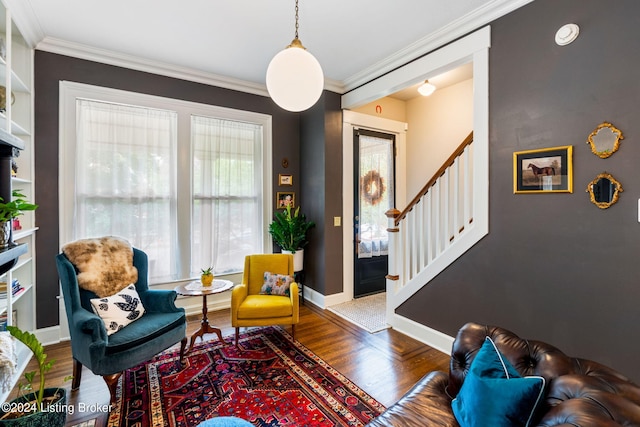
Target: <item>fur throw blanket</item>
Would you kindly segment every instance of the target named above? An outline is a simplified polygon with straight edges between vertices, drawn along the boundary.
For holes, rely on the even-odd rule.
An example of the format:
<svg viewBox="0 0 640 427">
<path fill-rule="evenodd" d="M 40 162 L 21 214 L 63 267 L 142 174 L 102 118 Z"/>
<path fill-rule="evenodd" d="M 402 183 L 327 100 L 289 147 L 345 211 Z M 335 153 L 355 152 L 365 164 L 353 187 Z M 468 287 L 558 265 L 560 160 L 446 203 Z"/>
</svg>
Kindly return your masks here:
<svg viewBox="0 0 640 427">
<path fill-rule="evenodd" d="M 69 243 L 62 247 L 62 251 L 78 271 L 77 279 L 80 287 L 93 292 L 99 297 L 107 297 L 115 294 L 130 284 L 136 283 L 138 278 L 138 271 L 133 265 L 133 250 L 129 242 L 121 238 L 115 237 L 103 237 L 92 239 L 84 239 Z"/>
</svg>

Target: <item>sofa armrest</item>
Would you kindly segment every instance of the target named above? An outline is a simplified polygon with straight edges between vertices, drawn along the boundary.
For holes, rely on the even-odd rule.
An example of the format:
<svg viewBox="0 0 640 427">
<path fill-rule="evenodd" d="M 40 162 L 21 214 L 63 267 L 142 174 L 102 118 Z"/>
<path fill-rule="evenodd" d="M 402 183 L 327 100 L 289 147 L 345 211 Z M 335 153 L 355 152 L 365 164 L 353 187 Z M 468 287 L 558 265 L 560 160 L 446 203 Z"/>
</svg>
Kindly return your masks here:
<svg viewBox="0 0 640 427">
<path fill-rule="evenodd" d="M 434 371 L 426 375 L 416 384 L 397 402 L 388 408 L 385 412 L 369 423 L 366 427 L 405 427 L 444 426 L 459 427 L 451 409 L 451 397 L 447 394 L 448 374 L 440 371 Z"/>
</svg>

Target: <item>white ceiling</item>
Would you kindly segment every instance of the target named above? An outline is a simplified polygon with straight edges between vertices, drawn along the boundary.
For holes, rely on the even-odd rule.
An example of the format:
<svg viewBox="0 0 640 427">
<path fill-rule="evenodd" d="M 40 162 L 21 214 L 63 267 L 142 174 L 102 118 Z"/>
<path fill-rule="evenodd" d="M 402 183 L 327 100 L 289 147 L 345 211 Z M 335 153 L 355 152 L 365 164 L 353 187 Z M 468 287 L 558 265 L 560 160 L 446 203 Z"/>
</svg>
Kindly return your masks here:
<svg viewBox="0 0 640 427">
<path fill-rule="evenodd" d="M 144 65 L 187 72 L 199 76 L 214 76 L 260 88 L 264 87 L 266 69 L 272 57 L 294 38 L 294 0 L 100 0 L 5 0 L 28 43 L 39 49 L 67 53 L 76 51 L 78 57 L 109 58 L 113 61 L 138 63 L 138 69 Z M 299 37 L 307 49 L 318 59 L 324 70 L 327 88 L 340 92 L 345 92 L 480 26 L 533 0 L 299 0 Z"/>
</svg>

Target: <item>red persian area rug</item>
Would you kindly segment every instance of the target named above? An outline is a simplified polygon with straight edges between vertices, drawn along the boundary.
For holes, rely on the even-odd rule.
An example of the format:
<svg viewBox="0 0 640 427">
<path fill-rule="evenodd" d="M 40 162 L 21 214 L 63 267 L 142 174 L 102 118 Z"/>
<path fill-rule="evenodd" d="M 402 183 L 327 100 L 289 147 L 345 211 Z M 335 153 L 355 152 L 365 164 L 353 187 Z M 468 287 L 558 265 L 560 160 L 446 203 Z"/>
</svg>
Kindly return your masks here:
<svg viewBox="0 0 640 427">
<path fill-rule="evenodd" d="M 119 386 L 117 401 L 108 419 L 108 427 L 192 427 L 207 419 L 219 416 L 234 416 L 247 420 L 256 426 L 269 427 L 294 426 L 362 426 L 385 410 L 383 406 L 308 349 L 296 342 L 280 327 L 253 329 L 242 336 L 237 348 L 230 338 L 224 345 L 217 340 L 207 341 L 194 347 L 185 357 L 186 365 L 181 369 L 178 349 L 173 349 L 156 356 L 150 361 L 126 371 Z"/>
</svg>

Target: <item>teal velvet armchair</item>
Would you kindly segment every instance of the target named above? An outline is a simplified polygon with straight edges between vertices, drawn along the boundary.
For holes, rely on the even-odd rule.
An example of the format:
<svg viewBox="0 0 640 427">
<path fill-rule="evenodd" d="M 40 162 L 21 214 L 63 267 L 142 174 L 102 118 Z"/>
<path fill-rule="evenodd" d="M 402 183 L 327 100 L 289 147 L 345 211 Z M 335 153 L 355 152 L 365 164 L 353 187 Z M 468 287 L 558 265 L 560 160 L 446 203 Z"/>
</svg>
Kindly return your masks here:
<svg viewBox="0 0 640 427">
<path fill-rule="evenodd" d="M 111 402 L 115 401 L 115 395 L 118 381 L 123 371 L 148 360 L 158 353 L 181 341 L 180 361 L 182 361 L 187 341 L 186 334 L 186 318 L 184 309 L 175 307 L 176 292 L 169 290 L 149 290 L 148 285 L 148 257 L 143 251 L 133 248 L 133 264 L 138 270 L 138 280 L 134 285 L 146 312 L 141 317 L 117 332 L 108 335 L 104 322 L 92 309 L 90 300 L 97 297 L 96 293 L 80 288 L 77 277 L 78 271 L 64 253 L 57 255 L 56 263 L 62 289 L 71 338 L 72 355 L 74 360 L 72 390 L 79 389 L 83 364 L 94 373 L 103 377 L 111 393 Z"/>
</svg>

